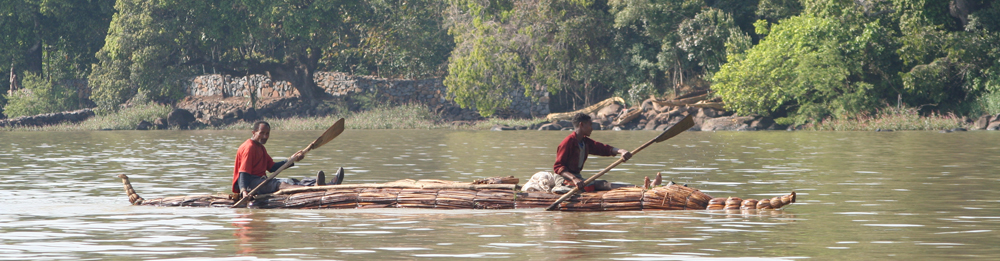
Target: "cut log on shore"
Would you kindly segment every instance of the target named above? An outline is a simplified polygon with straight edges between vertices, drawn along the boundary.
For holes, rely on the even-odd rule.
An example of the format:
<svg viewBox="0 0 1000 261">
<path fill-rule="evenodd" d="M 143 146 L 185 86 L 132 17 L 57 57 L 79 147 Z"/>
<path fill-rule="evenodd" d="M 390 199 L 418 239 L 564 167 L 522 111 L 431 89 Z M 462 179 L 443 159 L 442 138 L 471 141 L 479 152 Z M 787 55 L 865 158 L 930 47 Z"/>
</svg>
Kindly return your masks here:
<svg viewBox="0 0 1000 261">
<path fill-rule="evenodd" d="M 617 97 L 612 97 L 582 109 L 570 112 L 558 113 L 551 113 L 546 116 L 546 119 L 551 122 L 562 120 L 572 120 L 573 116 L 578 113 L 589 114 L 595 113 L 601 109 L 616 102 L 623 104 L 625 103 L 624 99 Z"/>
<path fill-rule="evenodd" d="M 520 192 L 516 184 L 480 184 L 435 180 L 424 180 L 416 181 L 407 179 L 388 183 L 332 185 L 281 190 L 272 194 L 259 195 L 251 202 L 250 207 L 268 209 L 274 208 L 303 209 L 422 208 L 447 209 L 512 209 L 545 208 L 557 200 L 561 194 L 534 192 Z M 796 201 L 796 192 L 768 199 L 752 200 L 742 200 L 738 198 L 714 198 L 696 189 L 677 185 L 671 185 L 646 189 L 635 187 L 620 188 L 609 191 L 581 193 L 561 203 L 557 210 L 568 211 L 607 211 L 741 209 L 778 209 Z M 127 176 L 121 174 L 121 178 L 130 202 L 134 205 L 172 207 L 228 207 L 235 203 L 231 195 L 178 196 L 145 200 L 139 196 L 133 189 Z M 752 203 L 757 208 L 748 208 Z"/>
</svg>

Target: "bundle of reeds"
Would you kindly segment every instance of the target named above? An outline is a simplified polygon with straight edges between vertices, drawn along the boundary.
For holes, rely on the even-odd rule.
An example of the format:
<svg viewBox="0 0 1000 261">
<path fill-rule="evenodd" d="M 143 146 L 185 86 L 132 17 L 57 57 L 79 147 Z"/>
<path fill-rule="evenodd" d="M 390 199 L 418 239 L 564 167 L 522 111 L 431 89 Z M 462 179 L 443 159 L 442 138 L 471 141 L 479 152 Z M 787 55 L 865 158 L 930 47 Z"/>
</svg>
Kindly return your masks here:
<svg viewBox="0 0 1000 261">
<path fill-rule="evenodd" d="M 337 209 L 350 208 L 357 208 L 358 198 L 359 195 L 357 191 L 359 189 L 353 189 L 345 188 L 343 189 L 334 189 L 326 190 L 324 195 L 321 200 L 320 208 L 333 208 Z"/>
<path fill-rule="evenodd" d="M 455 190 L 440 190 L 437 195 L 436 200 L 436 208 L 453 209 L 469 209 L 474 208 L 474 200 L 478 191 L 466 189 L 457 189 Z"/>
<path fill-rule="evenodd" d="M 563 202 L 559 207 L 559 210 L 568 211 L 602 211 L 603 209 L 602 200 L 607 191 L 596 191 L 598 192 L 580 193 Z"/>
<path fill-rule="evenodd" d="M 397 188 L 390 188 L 382 189 L 366 188 L 360 190 L 358 196 L 358 208 L 379 208 L 394 207 L 397 202 L 396 198 L 401 190 Z"/>
<path fill-rule="evenodd" d="M 226 207 L 230 206 L 235 202 L 226 195 L 200 195 L 196 196 L 180 196 L 161 198 L 141 201 L 137 205 L 169 207 Z"/>
<path fill-rule="evenodd" d="M 519 184 L 519 179 L 514 177 L 515 176 L 508 176 L 506 177 L 493 177 L 475 180 L 471 183 L 474 184 Z"/>
<path fill-rule="evenodd" d="M 756 209 L 756 205 L 758 204 L 758 200 L 754 199 L 748 199 L 743 201 L 740 207 L 741 210 L 749 210 Z"/>
<path fill-rule="evenodd" d="M 513 209 L 515 206 L 515 191 L 511 190 L 479 190 L 477 193 L 474 203 L 475 208 L 480 209 Z"/>
<path fill-rule="evenodd" d="M 124 174 L 119 174 L 118 176 L 122 181 L 125 191 L 129 198 L 129 202 L 133 205 L 141 205 L 144 199 L 137 194 L 130 183 L 128 177 Z"/>
<path fill-rule="evenodd" d="M 669 186 L 655 187 L 647 191 L 643 195 L 643 209 L 650 209 L 675 210 L 696 209 L 704 209 L 709 205 L 709 201 L 714 198 L 696 189 L 678 185 L 667 185 Z"/>
<path fill-rule="evenodd" d="M 708 205 L 706 209 L 709 210 L 723 210 L 725 207 L 726 199 L 722 198 L 714 198 L 710 200 Z"/>
<path fill-rule="evenodd" d="M 642 210 L 643 208 L 642 202 L 644 189 L 636 187 L 634 188 L 622 188 L 609 191 L 602 196 L 602 210 L 609 211 L 629 211 Z"/>
<path fill-rule="evenodd" d="M 541 192 L 521 192 L 516 194 L 515 208 L 521 209 L 532 208 L 543 208 L 549 206 L 553 202 L 557 200 L 561 195 L 557 194 Z"/>
<path fill-rule="evenodd" d="M 284 199 L 283 200 L 283 208 L 300 208 L 304 209 L 309 208 L 319 208 L 322 204 L 322 199 L 325 194 L 325 191 L 319 191 L 317 192 L 311 192 L 299 193 L 291 195 Z M 267 198 L 268 202 L 269 201 L 275 198 Z"/>
<path fill-rule="evenodd" d="M 796 198 L 796 194 L 794 191 L 787 195 L 778 196 L 768 199 L 759 199 L 761 200 L 751 199 L 743 200 L 737 197 L 730 197 L 726 199 L 718 198 L 711 199 L 706 209 L 709 210 L 745 210 L 768 209 L 779 209 L 790 204 L 795 202 Z"/>
<path fill-rule="evenodd" d="M 743 200 L 741 198 L 737 197 L 730 197 L 726 200 L 724 209 L 729 210 L 736 210 L 740 209 Z"/>
<path fill-rule="evenodd" d="M 436 203 L 437 195 L 439 190 L 429 189 L 402 189 L 397 197 L 397 204 L 399 207 L 410 208 L 432 208 L 436 207 Z"/>
</svg>

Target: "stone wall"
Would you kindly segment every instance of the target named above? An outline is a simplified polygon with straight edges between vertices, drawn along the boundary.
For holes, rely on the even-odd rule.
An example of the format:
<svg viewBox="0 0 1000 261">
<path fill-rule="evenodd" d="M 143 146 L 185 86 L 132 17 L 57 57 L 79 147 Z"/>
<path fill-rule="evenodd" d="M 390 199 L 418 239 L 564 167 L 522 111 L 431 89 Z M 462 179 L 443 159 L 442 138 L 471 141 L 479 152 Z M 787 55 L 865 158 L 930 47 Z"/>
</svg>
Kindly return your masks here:
<svg viewBox="0 0 1000 261">
<path fill-rule="evenodd" d="M 377 100 L 399 104 L 408 103 L 424 104 L 437 111 L 445 111 L 455 115 L 467 115 L 475 113 L 475 109 L 456 109 L 457 106 L 447 94 L 447 89 L 440 78 L 417 80 L 387 79 L 368 76 L 360 76 L 337 72 L 316 72 L 313 80 L 326 93 L 333 97 L 344 97 L 355 94 L 372 94 Z M 300 94 L 286 81 L 273 81 L 265 75 L 256 75 L 234 78 L 230 76 L 213 74 L 195 77 L 186 90 L 187 95 L 196 96 L 248 97 L 250 88 L 257 88 L 260 98 L 279 98 L 296 97 Z M 508 94 L 512 101 L 509 109 L 498 112 L 500 117 L 543 117 L 549 113 L 547 92 L 536 90 L 534 99 L 524 96 L 522 90 L 516 90 Z M 460 120 L 468 120 L 469 117 L 459 117 Z"/>
<path fill-rule="evenodd" d="M 31 116 L 24 116 L 15 118 L 0 120 L 0 127 L 14 127 L 19 126 L 23 127 L 32 126 L 41 126 L 52 125 L 67 122 L 74 123 L 82 121 L 94 116 L 95 114 L 93 110 L 88 108 L 79 110 L 54 113 L 43 114 Z"/>
<path fill-rule="evenodd" d="M 211 96 L 234 97 L 249 97 L 251 90 L 255 90 L 260 98 L 274 98 L 295 97 L 300 96 L 298 92 L 288 81 L 273 81 L 267 76 L 258 74 L 235 78 L 228 75 L 212 74 L 195 77 L 185 90 L 186 94 L 193 96 Z"/>
</svg>

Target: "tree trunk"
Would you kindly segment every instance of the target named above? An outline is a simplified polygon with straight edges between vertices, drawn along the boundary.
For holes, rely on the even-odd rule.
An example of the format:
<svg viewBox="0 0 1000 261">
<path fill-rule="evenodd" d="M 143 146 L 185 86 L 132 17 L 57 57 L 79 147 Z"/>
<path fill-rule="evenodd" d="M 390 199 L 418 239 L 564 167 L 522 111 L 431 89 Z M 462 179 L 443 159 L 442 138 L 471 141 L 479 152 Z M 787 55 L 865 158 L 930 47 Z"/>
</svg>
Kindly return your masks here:
<svg viewBox="0 0 1000 261">
<path fill-rule="evenodd" d="M 41 14 L 36 11 L 33 15 L 34 25 L 34 30 L 36 38 L 35 44 L 26 51 L 24 61 L 26 70 L 35 74 L 42 75 L 43 65 L 43 44 L 41 36 L 41 26 L 39 21 Z"/>
</svg>

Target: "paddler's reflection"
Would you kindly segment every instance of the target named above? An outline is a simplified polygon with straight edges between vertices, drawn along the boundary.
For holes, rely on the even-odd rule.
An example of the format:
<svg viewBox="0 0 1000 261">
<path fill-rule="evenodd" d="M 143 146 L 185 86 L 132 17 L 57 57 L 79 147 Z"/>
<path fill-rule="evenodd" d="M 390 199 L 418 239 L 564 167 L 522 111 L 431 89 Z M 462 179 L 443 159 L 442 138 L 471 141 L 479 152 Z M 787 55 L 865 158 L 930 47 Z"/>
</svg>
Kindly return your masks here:
<svg viewBox="0 0 1000 261">
<path fill-rule="evenodd" d="M 274 231 L 273 225 L 269 222 L 260 214 L 250 212 L 242 214 L 232 220 L 232 224 L 237 228 L 233 235 L 236 237 L 236 252 L 238 255 L 261 254 L 259 249 L 254 246 L 266 244 L 271 236 L 271 232 Z M 266 247 L 261 249 L 270 249 Z"/>
</svg>

